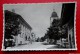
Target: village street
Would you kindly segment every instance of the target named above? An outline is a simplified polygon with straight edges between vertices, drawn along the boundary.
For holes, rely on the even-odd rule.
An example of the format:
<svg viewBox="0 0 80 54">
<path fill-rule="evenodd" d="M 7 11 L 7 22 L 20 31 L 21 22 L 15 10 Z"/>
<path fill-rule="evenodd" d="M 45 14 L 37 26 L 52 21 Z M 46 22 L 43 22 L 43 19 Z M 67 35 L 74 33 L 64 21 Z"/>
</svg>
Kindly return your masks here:
<svg viewBox="0 0 80 54">
<path fill-rule="evenodd" d="M 9 47 L 6 49 L 26 49 L 30 50 L 29 49 L 31 50 L 38 49 L 36 50 L 43 49 L 41 50 L 45 49 L 44 50 L 52 48 L 55 48 L 57 46 L 55 45 L 45 45 L 44 42 L 32 42 L 32 45 L 31 43 L 23 45 L 13 47 Z"/>
</svg>

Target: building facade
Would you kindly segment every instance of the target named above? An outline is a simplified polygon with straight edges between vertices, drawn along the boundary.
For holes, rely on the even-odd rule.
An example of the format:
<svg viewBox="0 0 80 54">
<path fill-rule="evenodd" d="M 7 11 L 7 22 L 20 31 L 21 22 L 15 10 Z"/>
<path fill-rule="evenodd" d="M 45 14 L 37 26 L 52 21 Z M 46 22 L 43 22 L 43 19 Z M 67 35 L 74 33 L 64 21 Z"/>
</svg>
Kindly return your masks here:
<svg viewBox="0 0 80 54">
<path fill-rule="evenodd" d="M 19 44 L 25 44 L 30 42 L 32 38 L 31 33 L 32 28 L 31 27 L 21 16 L 18 20 L 19 20 L 20 24 L 19 23 L 20 31 L 20 32 L 16 38 L 17 38 L 16 42 L 17 46 Z"/>
<path fill-rule="evenodd" d="M 10 30 L 11 31 L 10 34 L 8 33 L 10 37 L 14 37 L 12 38 L 13 39 L 13 42 L 11 42 L 11 44 L 14 42 L 15 43 L 15 46 L 21 45 L 21 44 L 27 44 L 27 43 L 30 43 L 31 39 L 32 39 L 31 33 L 32 29 L 31 26 L 22 18 L 22 16 L 20 16 L 19 14 L 16 14 L 15 12 L 11 12 L 11 11 L 5 10 L 5 27 L 7 26 L 7 24 L 9 25 L 12 25 L 12 27 L 10 26 L 9 27 L 11 27 L 11 29 L 14 29 L 12 31 Z M 10 40 L 11 38 L 4 38 L 4 45 L 5 45 L 5 42 L 7 42 L 5 41 L 7 39 L 7 40 Z M 6 28 L 5 29 L 6 32 L 9 32 L 9 31 L 6 31 Z M 8 37 L 8 36 L 4 35 L 5 37 Z M 9 23 L 9 21 L 13 23 Z M 17 35 L 13 34 L 16 33 Z M 8 30 L 10 29 L 7 27 L 8 28 Z M 6 21 L 7 19 L 8 21 Z M 12 21 L 10 21 L 11 19 Z M 15 22 L 16 20 L 17 22 Z M 16 24 L 18 25 L 16 26 Z M 15 29 L 16 27 L 17 29 Z M 16 30 L 18 30 L 17 32 Z M 19 22 L 17 23 L 17 22 Z M 9 41 L 8 42 L 9 43 Z M 8 19 L 9 19 L 9 20 Z M 13 21 L 14 21 L 14 22 Z M 7 23 L 8 22 L 8 23 Z M 7 33 L 6 33 L 7 34 Z"/>
<path fill-rule="evenodd" d="M 62 5 L 62 7 L 61 20 L 61 25 L 62 27 L 66 27 L 67 29 L 67 37 L 68 35 L 67 42 L 68 40 L 67 47 L 70 48 L 75 48 L 75 37 L 74 32 L 75 24 L 74 26 L 75 21 L 74 23 L 75 16 L 74 18 L 75 14 L 75 3 L 69 3 L 67 4 L 68 3 Z"/>
</svg>

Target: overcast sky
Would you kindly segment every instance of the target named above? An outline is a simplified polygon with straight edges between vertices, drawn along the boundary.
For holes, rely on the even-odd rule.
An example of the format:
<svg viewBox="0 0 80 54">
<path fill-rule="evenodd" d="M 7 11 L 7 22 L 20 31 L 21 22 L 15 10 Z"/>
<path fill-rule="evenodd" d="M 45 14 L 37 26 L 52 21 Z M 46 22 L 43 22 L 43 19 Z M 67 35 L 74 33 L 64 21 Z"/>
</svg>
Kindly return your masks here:
<svg viewBox="0 0 80 54">
<path fill-rule="evenodd" d="M 61 13 L 62 3 L 40 3 L 42 4 L 38 3 L 39 4 L 20 4 L 14 5 L 16 4 L 12 5 L 11 4 L 7 5 L 4 5 L 4 10 L 7 10 L 12 11 L 13 8 L 15 11 L 15 13 L 20 14 L 25 20 L 32 28 L 34 30 L 32 30 L 36 35 L 36 37 L 41 37 L 45 35 L 47 28 L 49 28 L 50 24 L 50 17 L 53 11 L 54 8 L 55 10 L 55 11 L 58 15 L 59 19 L 61 15 Z"/>
</svg>

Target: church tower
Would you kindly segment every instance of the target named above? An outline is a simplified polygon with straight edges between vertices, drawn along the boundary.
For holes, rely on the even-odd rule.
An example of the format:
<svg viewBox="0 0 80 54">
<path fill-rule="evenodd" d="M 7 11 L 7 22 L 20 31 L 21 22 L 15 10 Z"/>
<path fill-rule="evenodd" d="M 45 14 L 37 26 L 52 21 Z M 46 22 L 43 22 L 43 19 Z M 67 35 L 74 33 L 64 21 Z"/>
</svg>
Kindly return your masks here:
<svg viewBox="0 0 80 54">
<path fill-rule="evenodd" d="M 58 19 L 58 16 L 56 12 L 55 13 L 55 9 L 54 8 L 50 18 L 50 27 L 54 19 Z"/>
</svg>

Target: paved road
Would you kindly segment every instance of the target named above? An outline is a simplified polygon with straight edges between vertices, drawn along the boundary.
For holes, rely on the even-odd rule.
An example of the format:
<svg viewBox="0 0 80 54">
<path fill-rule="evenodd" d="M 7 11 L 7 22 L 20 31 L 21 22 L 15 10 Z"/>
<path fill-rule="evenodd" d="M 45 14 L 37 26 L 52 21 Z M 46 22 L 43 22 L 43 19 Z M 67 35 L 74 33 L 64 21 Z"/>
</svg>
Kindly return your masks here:
<svg viewBox="0 0 80 54">
<path fill-rule="evenodd" d="M 37 49 L 37 50 L 41 49 L 44 50 L 51 47 L 55 47 L 57 45 L 46 45 L 42 44 L 45 42 L 34 42 L 31 44 L 23 45 L 14 47 L 10 47 L 6 49 L 21 49 L 32 50 Z"/>
</svg>

